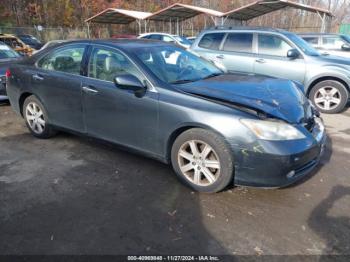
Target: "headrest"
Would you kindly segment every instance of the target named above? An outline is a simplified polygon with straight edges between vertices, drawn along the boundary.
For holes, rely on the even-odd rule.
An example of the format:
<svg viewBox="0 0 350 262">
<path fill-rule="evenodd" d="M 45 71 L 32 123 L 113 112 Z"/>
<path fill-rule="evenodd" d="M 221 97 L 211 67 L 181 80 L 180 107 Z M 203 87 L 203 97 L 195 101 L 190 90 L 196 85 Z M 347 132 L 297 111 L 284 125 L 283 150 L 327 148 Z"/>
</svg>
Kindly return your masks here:
<svg viewBox="0 0 350 262">
<path fill-rule="evenodd" d="M 99 66 L 104 67 L 105 63 L 105 61 L 108 56 L 107 54 L 98 54 L 96 60 L 96 64 Z"/>
<path fill-rule="evenodd" d="M 60 57 L 56 57 L 54 64 L 54 68 L 57 70 L 62 70 L 69 69 L 75 66 L 75 64 L 73 58 L 69 56 L 58 56 Z"/>
<path fill-rule="evenodd" d="M 108 56 L 105 60 L 105 69 L 106 71 L 110 71 L 117 68 L 117 69 L 121 69 L 121 64 L 117 58 L 113 56 Z"/>
</svg>

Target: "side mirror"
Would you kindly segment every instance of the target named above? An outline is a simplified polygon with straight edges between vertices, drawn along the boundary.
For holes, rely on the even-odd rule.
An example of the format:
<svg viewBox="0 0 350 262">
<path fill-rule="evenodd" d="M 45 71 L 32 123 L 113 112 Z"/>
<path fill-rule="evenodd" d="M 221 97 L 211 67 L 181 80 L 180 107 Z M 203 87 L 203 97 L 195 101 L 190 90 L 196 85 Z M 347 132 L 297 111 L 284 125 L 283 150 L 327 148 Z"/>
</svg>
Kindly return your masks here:
<svg viewBox="0 0 350 262">
<path fill-rule="evenodd" d="M 146 90 L 146 86 L 136 77 L 134 75 L 128 74 L 123 74 L 125 75 L 120 75 L 115 77 L 114 82 L 115 80 L 115 85 L 119 88 L 133 91 L 136 97 L 141 97 L 145 94 Z"/>
<path fill-rule="evenodd" d="M 343 44 L 341 48 L 343 49 L 341 50 L 350 51 L 350 44 Z"/>
<path fill-rule="evenodd" d="M 288 49 L 287 56 L 288 58 L 293 59 L 297 59 L 300 55 L 299 51 L 296 49 L 290 49 L 289 51 Z"/>
<path fill-rule="evenodd" d="M 114 80 L 117 87 L 121 88 L 122 89 L 131 90 L 135 92 L 135 94 L 139 94 L 144 92 L 146 89 L 145 85 L 136 77 L 134 75 L 128 74 L 123 74 L 125 75 L 120 75 L 116 76 Z"/>
</svg>

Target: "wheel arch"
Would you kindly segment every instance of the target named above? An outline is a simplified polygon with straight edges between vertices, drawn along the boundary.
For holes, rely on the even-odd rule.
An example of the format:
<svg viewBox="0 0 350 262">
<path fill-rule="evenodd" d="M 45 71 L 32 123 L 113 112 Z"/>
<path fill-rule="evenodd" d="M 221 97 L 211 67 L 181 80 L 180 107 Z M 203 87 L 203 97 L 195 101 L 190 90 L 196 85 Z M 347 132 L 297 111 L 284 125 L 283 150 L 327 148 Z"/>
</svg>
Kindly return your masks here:
<svg viewBox="0 0 350 262">
<path fill-rule="evenodd" d="M 21 116 L 23 117 L 23 108 L 24 102 L 26 99 L 27 98 L 32 95 L 33 95 L 33 94 L 29 92 L 25 92 L 21 94 L 19 98 L 19 103 L 18 103 Z"/>
<path fill-rule="evenodd" d="M 191 129 L 198 128 L 208 130 L 213 132 L 220 136 L 226 141 L 222 133 L 221 133 L 217 130 L 209 126 L 197 123 L 191 123 L 189 124 L 184 125 L 180 127 L 179 127 L 172 132 L 168 139 L 166 144 L 165 155 L 165 159 L 167 163 L 170 163 L 171 156 L 171 152 L 173 145 L 175 141 L 182 133 Z"/>
<path fill-rule="evenodd" d="M 313 87 L 319 83 L 324 81 L 331 80 L 339 82 L 344 85 L 348 92 L 350 92 L 350 88 L 348 83 L 346 81 L 339 77 L 331 76 L 323 76 L 315 79 L 309 84 L 306 95 L 309 96 L 310 93 Z"/>
</svg>

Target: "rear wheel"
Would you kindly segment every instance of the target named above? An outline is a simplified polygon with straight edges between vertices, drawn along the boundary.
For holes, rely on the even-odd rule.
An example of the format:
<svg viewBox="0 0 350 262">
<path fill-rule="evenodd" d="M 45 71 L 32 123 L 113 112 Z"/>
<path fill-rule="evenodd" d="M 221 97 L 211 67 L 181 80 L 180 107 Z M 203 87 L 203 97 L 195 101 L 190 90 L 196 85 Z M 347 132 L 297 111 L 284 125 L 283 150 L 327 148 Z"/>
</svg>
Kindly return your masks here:
<svg viewBox="0 0 350 262">
<path fill-rule="evenodd" d="M 311 100 L 315 106 L 318 110 L 324 113 L 332 114 L 341 112 L 345 107 L 348 101 L 349 95 L 348 91 L 345 86 L 341 83 L 337 81 L 333 80 L 327 80 L 319 83 L 314 86 L 311 91 L 309 96 Z"/>
<path fill-rule="evenodd" d="M 41 103 L 36 97 L 32 95 L 27 98 L 24 102 L 23 107 L 23 115 L 25 119 L 27 127 L 34 136 L 40 138 L 49 138 L 55 135 L 56 131 L 48 124 L 48 118 L 45 109 Z"/>
<path fill-rule="evenodd" d="M 173 167 L 179 178 L 189 186 L 197 191 L 211 193 L 217 192 L 223 190 L 232 181 L 233 175 L 233 157 L 231 151 L 222 138 L 213 132 L 207 130 L 195 128 L 184 132 L 176 139 L 172 148 L 171 157 Z"/>
</svg>

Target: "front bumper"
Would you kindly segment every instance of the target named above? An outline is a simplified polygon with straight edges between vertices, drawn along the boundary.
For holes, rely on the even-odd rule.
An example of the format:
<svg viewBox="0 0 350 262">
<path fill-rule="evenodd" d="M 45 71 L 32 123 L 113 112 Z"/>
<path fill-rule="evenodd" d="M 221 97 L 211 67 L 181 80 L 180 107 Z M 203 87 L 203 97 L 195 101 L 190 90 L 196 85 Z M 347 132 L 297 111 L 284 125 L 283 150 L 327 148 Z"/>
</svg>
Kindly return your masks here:
<svg viewBox="0 0 350 262">
<path fill-rule="evenodd" d="M 0 76 L 0 96 L 7 96 L 6 87 L 6 77 L 4 76 Z"/>
<path fill-rule="evenodd" d="M 310 136 L 306 140 L 286 141 L 275 142 L 267 141 L 261 141 L 250 150 L 244 149 L 235 152 L 236 161 L 235 172 L 235 184 L 239 185 L 268 188 L 274 188 L 285 187 L 296 182 L 307 175 L 317 166 L 324 151 L 326 142 L 326 134 L 322 121 L 318 120 L 313 128 Z"/>
</svg>

